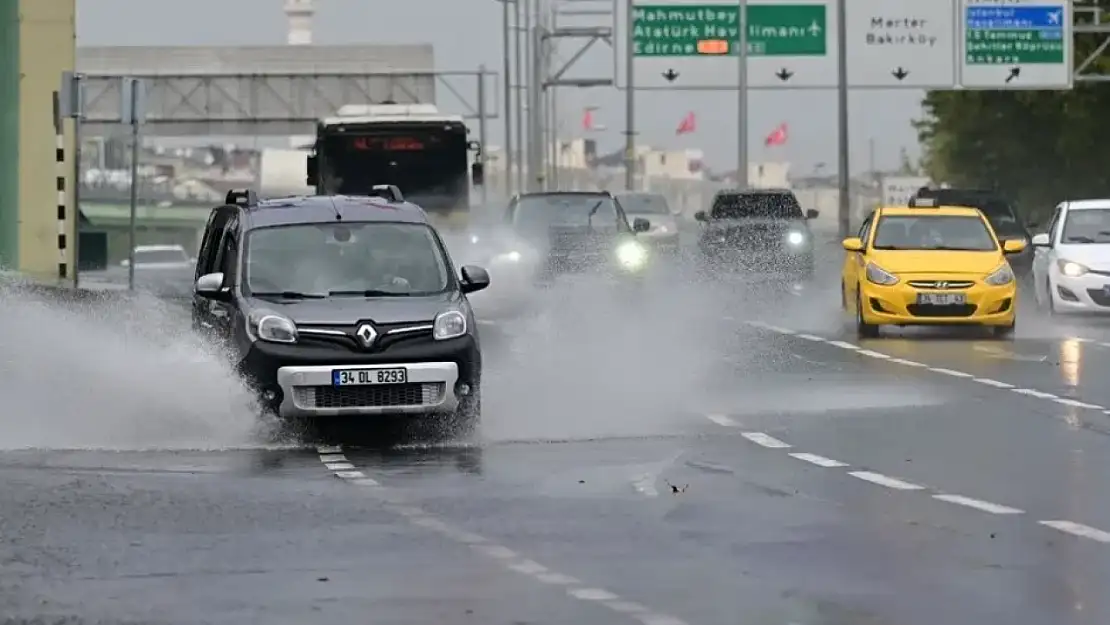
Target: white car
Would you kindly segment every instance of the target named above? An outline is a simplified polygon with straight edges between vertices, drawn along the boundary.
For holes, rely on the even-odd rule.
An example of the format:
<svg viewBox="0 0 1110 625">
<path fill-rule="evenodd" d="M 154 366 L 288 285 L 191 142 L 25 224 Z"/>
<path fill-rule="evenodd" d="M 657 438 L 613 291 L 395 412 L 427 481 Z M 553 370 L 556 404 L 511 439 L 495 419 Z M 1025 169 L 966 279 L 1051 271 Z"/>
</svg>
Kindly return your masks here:
<svg viewBox="0 0 1110 625">
<path fill-rule="evenodd" d="M 1064 313 L 1110 313 L 1110 198 L 1061 202 L 1055 209 L 1048 232 L 1035 235 L 1031 241 L 1035 249 L 1033 273 L 1037 304 L 1055 314 Z"/>
</svg>

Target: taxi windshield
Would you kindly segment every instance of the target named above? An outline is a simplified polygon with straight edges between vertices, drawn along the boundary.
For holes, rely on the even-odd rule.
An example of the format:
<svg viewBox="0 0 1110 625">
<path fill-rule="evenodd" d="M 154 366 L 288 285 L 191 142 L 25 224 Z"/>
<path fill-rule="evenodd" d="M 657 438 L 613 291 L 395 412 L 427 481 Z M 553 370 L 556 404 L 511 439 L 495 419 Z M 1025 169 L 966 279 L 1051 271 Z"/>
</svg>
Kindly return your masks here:
<svg viewBox="0 0 1110 625">
<path fill-rule="evenodd" d="M 995 241 L 983 220 L 977 216 L 967 215 L 892 215 L 881 217 L 878 223 L 873 245 L 874 250 L 934 250 L 957 251 L 992 251 L 998 249 Z"/>
<path fill-rule="evenodd" d="M 1069 211 L 1062 231 L 1061 242 L 1068 244 L 1103 244 L 1110 243 L 1110 209 L 1084 209 Z"/>
<path fill-rule="evenodd" d="M 432 230 L 424 224 L 371 222 L 365 223 L 344 222 L 268 227 L 249 232 L 245 251 L 246 263 L 244 284 L 248 293 L 257 296 L 292 294 L 322 297 L 344 295 L 409 296 L 439 293 L 448 288 L 448 271 L 444 254 Z"/>
</svg>

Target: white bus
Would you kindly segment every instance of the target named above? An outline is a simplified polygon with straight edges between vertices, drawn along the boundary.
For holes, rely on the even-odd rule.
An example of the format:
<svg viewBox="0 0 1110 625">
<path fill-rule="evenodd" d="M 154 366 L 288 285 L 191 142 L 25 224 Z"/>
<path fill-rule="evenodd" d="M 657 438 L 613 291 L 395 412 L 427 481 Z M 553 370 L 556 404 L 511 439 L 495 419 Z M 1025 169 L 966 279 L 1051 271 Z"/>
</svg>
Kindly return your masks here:
<svg viewBox="0 0 1110 625">
<path fill-rule="evenodd" d="M 307 184 L 321 195 L 369 195 L 374 185 L 396 185 L 406 199 L 420 206 L 440 223 L 452 226 L 465 226 L 476 197 L 476 188 L 484 184 L 484 171 L 478 159 L 482 145 L 468 139 L 468 129 L 462 116 L 441 114 L 436 106 L 428 104 L 381 104 L 377 105 L 347 105 L 340 108 L 338 116 L 318 121 L 313 151 L 307 162 Z"/>
</svg>

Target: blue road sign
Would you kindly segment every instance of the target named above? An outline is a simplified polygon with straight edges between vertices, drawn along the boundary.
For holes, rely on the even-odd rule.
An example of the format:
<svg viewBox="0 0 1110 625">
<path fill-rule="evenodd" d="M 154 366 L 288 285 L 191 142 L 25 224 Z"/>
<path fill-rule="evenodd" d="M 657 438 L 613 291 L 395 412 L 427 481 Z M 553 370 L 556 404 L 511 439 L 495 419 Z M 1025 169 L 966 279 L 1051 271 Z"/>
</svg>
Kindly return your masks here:
<svg viewBox="0 0 1110 625">
<path fill-rule="evenodd" d="M 1018 29 L 1023 30 L 1034 29 L 1060 32 L 1061 38 L 1064 31 L 1064 8 L 1059 5 L 1037 6 L 967 6 L 965 17 L 967 29 L 1000 30 Z"/>
</svg>

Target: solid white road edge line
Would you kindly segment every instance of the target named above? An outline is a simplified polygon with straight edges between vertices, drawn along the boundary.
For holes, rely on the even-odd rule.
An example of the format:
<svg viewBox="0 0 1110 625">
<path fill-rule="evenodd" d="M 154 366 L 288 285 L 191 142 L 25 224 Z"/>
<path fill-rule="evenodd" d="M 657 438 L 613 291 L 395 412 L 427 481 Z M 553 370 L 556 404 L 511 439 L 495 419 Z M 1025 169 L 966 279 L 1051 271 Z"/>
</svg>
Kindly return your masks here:
<svg viewBox="0 0 1110 625">
<path fill-rule="evenodd" d="M 716 424 L 726 427 L 734 427 L 738 425 L 734 420 L 727 416 L 718 414 L 706 414 L 706 418 Z"/>
<path fill-rule="evenodd" d="M 616 594 L 602 588 L 587 585 L 576 578 L 552 570 L 533 560 L 525 558 L 509 548 L 495 543 L 481 536 L 453 526 L 427 513 L 417 506 L 392 503 L 385 497 L 385 509 L 403 518 L 414 526 L 437 533 L 456 543 L 467 545 L 477 553 L 492 559 L 509 571 L 526 576 L 540 583 L 567 587 L 566 592 L 568 596 L 581 601 L 602 605 L 616 613 L 631 616 L 644 625 L 688 625 L 685 621 L 670 615 L 652 610 L 636 602 L 626 600 Z M 317 447 L 321 462 L 333 475 L 342 478 L 349 484 L 369 487 L 366 492 L 378 493 L 380 499 L 384 490 L 378 482 L 356 470 L 335 470 L 330 465 L 350 465 L 340 446 Z"/>
</svg>

